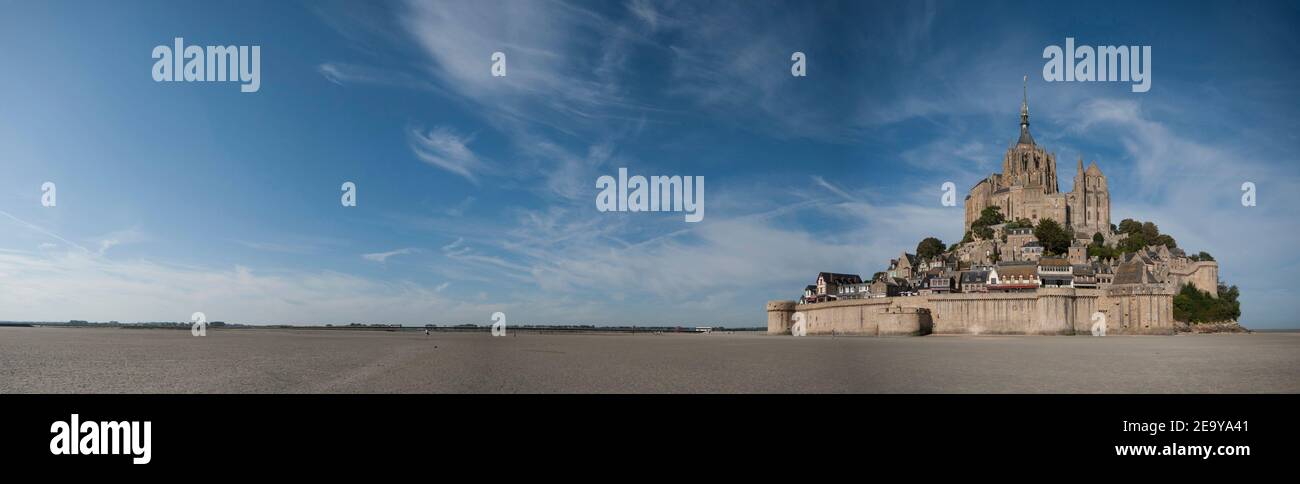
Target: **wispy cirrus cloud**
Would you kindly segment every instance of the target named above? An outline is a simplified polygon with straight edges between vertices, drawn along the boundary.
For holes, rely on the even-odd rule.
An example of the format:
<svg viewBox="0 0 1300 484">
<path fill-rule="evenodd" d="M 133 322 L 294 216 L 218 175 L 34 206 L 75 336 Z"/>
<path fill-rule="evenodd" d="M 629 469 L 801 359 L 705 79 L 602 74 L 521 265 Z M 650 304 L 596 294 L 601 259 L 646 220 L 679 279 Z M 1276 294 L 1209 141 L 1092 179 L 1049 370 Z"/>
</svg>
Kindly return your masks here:
<svg viewBox="0 0 1300 484">
<path fill-rule="evenodd" d="M 97 239 L 98 247 L 96 253 L 102 256 L 112 248 L 116 246 L 127 244 L 132 244 L 146 241 L 149 239 L 148 235 L 137 229 L 133 228 L 113 232 L 100 237 Z"/>
<path fill-rule="evenodd" d="M 438 87 L 426 79 L 423 79 L 408 72 L 339 62 L 326 62 L 317 67 L 318 72 L 330 82 L 340 86 L 346 86 L 358 84 L 429 90 L 438 91 Z"/>
<path fill-rule="evenodd" d="M 473 136 L 464 136 L 447 127 L 436 127 L 428 130 L 412 127 L 407 130 L 408 143 L 410 148 L 419 160 L 463 177 L 473 183 L 477 184 L 482 173 L 490 169 L 490 165 L 471 150 L 468 145 L 473 141 Z"/>
<path fill-rule="evenodd" d="M 386 263 L 389 258 L 400 255 L 405 255 L 414 253 L 417 250 L 413 248 L 403 248 L 385 252 L 370 253 L 362 254 L 362 258 L 369 261 L 381 263 L 381 264 Z"/>
<path fill-rule="evenodd" d="M 334 271 L 258 271 L 245 266 L 210 268 L 165 264 L 141 260 L 112 261 L 75 251 L 59 251 L 42 254 L 0 250 L 0 302 L 6 320 L 47 321 L 54 314 L 69 319 L 136 321 L 186 321 L 194 311 L 205 312 L 210 320 L 246 323 L 271 323 L 426 322 L 435 318 L 478 317 L 478 312 L 439 294 L 439 288 L 407 282 L 382 281 Z"/>
<path fill-rule="evenodd" d="M 463 1 L 437 2 L 408 1 L 397 12 L 397 21 L 431 62 L 428 72 L 449 90 L 482 106 L 490 122 L 518 127 L 519 123 L 539 125 L 567 132 L 601 127 L 610 120 L 625 116 L 632 105 L 614 74 L 622 57 L 616 52 L 635 35 L 602 15 L 577 5 L 564 2 Z M 507 76 L 491 76 L 491 57 L 496 51 L 506 54 Z M 594 47 L 599 55 L 572 55 Z"/>
</svg>

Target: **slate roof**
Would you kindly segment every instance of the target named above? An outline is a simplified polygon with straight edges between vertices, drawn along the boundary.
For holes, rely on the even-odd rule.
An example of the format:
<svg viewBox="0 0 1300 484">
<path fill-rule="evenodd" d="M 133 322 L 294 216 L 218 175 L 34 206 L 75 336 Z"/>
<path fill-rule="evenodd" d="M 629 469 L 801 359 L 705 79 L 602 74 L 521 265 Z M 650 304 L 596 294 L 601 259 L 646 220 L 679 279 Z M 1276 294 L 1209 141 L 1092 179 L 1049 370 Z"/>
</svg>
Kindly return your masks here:
<svg viewBox="0 0 1300 484">
<path fill-rule="evenodd" d="M 1026 125 L 1022 125 L 1020 135 L 1017 144 L 1028 145 L 1036 145 L 1029 131 L 1027 123 Z"/>
<path fill-rule="evenodd" d="M 997 268 L 998 275 L 1001 279 L 1005 279 L 1009 277 L 1018 277 L 1022 279 L 1031 279 L 1037 277 L 1037 273 L 1036 266 L 1032 264 L 999 264 Z"/>
<path fill-rule="evenodd" d="M 846 274 L 826 272 L 820 272 L 818 278 L 822 279 L 831 284 L 848 284 L 861 283 L 862 281 L 861 276 L 854 274 Z"/>
<path fill-rule="evenodd" d="M 1116 271 L 1113 281 L 1114 284 L 1140 284 L 1154 281 L 1154 278 L 1140 260 L 1133 259 L 1129 261 L 1122 263 Z"/>
</svg>

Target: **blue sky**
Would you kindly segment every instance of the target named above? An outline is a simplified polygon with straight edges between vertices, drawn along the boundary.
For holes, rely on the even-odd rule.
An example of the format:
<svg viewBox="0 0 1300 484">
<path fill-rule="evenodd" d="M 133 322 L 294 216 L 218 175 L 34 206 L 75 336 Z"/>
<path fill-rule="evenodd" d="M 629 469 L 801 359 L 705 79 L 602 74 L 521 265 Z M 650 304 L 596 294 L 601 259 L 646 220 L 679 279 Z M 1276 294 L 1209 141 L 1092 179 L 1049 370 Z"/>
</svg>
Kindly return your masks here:
<svg viewBox="0 0 1300 484">
<path fill-rule="evenodd" d="M 1063 191 L 1068 191 L 1078 157 L 1097 162 L 1110 180 L 1113 219 L 1153 220 L 1188 250 L 1214 253 L 1225 281 L 1242 286 L 1243 323 L 1252 327 L 1297 327 L 1293 305 L 1300 233 L 1291 196 L 1300 192 L 1300 74 L 1297 7 L 1292 3 L 1095 3 L 1047 8 L 1039 2 L 317 2 L 5 2 L 0 29 L 0 197 L 0 320 L 185 320 L 197 310 L 212 320 L 255 323 L 487 323 L 492 311 L 505 311 L 511 323 L 684 324 L 763 325 L 765 300 L 794 298 L 819 270 L 871 274 L 928 235 L 953 243 L 961 237 L 962 208 L 940 205 L 941 183 L 953 181 L 961 193 L 994 170 L 1017 135 L 1022 76 L 1028 75 L 1032 133 L 1058 157 Z M 261 89 L 245 95 L 234 83 L 154 83 L 151 50 L 177 37 L 198 45 L 261 45 Z M 688 225 L 679 213 L 598 213 L 595 180 L 623 166 L 633 174 L 705 177 L 705 220 Z M 1044 82 L 1042 50 L 1068 37 L 1083 45 L 1152 45 L 1152 89 L 1133 94 L 1128 83 Z M 1258 186 L 1258 206 L 1242 208 L 1240 185 L 1247 180 Z M 357 183 L 358 206 L 340 206 L 340 184 Z M 491 53 L 507 53 L 507 77 L 490 76 Z M 790 76 L 790 55 L 806 53 L 808 77 Z M 57 207 L 42 207 L 40 186 L 57 183 Z"/>
</svg>

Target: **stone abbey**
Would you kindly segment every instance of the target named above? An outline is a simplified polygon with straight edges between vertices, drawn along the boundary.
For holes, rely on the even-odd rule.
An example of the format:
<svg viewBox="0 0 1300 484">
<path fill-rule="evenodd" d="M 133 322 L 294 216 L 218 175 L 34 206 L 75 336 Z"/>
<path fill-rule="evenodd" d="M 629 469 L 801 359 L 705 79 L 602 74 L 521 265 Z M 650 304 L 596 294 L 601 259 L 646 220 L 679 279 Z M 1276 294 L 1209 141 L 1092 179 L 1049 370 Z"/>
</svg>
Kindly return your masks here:
<svg viewBox="0 0 1300 484">
<path fill-rule="evenodd" d="M 1136 233 L 1113 228 L 1108 180 L 1094 161 L 1086 167 L 1079 159 L 1070 192 L 1060 192 L 1055 154 L 1036 142 L 1030 132 L 1026 85 L 1021 104 L 1019 136 L 1003 156 L 1002 173 L 993 173 L 976 183 L 964 201 L 964 241 L 945 248 L 939 239 L 925 239 L 914 255 L 905 251 L 867 279 L 855 273 L 821 272 L 796 301 L 768 301 L 768 333 L 789 334 L 921 335 L 928 334 L 1173 334 L 1181 327 L 1174 315 L 1173 297 L 1187 284 L 1214 297 L 1218 288 L 1218 263 L 1205 253 L 1191 256 L 1171 242 L 1141 239 L 1141 245 L 1129 244 L 1118 254 L 1115 248 Z M 1039 240 L 1034 228 L 1050 218 L 1074 236 L 1063 249 L 1058 241 L 1050 249 Z M 983 210 L 996 206 L 1005 221 L 991 225 L 981 220 Z M 920 247 L 930 241 L 940 247 L 922 255 Z M 977 221 L 988 229 L 982 235 L 971 233 Z"/>
<path fill-rule="evenodd" d="M 994 173 L 976 184 L 965 199 L 965 214 L 964 229 L 968 231 L 986 207 L 998 206 L 1007 220 L 1027 219 L 1035 225 L 1042 219 L 1052 219 L 1074 230 L 1077 238 L 1086 239 L 1097 233 L 1107 236 L 1111 233 L 1110 198 L 1106 178 L 1094 161 L 1085 169 L 1080 157 L 1073 181 L 1073 189 L 1067 193 L 1060 193 L 1058 186 L 1056 155 L 1035 142 L 1029 131 L 1029 115 L 1026 89 L 1020 112 L 1020 135 L 1015 144 L 1009 148 L 1004 156 L 1001 173 Z"/>
</svg>

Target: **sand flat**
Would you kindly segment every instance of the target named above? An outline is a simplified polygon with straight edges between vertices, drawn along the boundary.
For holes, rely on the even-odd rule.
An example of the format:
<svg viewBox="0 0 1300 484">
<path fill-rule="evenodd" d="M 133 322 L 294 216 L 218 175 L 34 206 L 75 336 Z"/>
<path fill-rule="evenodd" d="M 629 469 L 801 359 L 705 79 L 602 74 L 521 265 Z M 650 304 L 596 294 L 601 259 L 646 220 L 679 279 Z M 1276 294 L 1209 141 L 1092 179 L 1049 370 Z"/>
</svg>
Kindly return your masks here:
<svg viewBox="0 0 1300 484">
<path fill-rule="evenodd" d="M 206 337 L 194 337 L 185 330 L 92 328 L 0 327 L 0 393 L 384 393 L 719 392 L 838 393 L 1300 393 L 1300 333 L 1273 333 L 1163 336 L 938 336 L 889 338 L 768 336 L 763 334 L 544 334 L 525 332 L 496 339 L 485 333 L 442 333 L 327 330 L 210 329 Z"/>
</svg>

